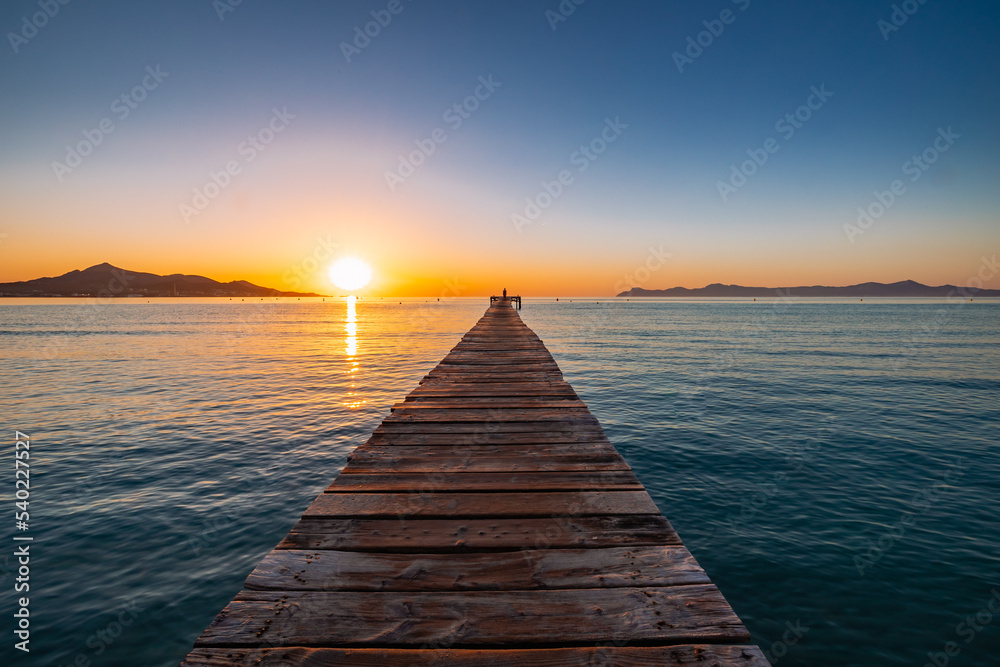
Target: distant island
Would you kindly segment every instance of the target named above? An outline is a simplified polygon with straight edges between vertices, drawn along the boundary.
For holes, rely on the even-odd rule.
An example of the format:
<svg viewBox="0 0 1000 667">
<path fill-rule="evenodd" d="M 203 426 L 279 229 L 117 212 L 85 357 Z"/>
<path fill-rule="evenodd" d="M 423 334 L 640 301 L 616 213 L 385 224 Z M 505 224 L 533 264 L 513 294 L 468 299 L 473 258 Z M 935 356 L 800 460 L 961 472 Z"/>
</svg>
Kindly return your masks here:
<svg viewBox="0 0 1000 667">
<path fill-rule="evenodd" d="M 27 281 L 0 283 L 0 297 L 246 297 L 309 297 L 324 296 L 316 293 L 287 292 L 260 286 L 242 280 L 223 283 L 201 276 L 180 274 L 162 275 L 124 270 L 107 263 L 102 263 L 83 270 L 75 270 L 57 277 L 45 277 Z"/>
<path fill-rule="evenodd" d="M 946 297 L 952 296 L 981 297 L 1000 297 L 1000 290 L 992 289 L 960 288 L 952 285 L 934 286 L 924 285 L 911 280 L 907 280 L 888 284 L 869 282 L 844 287 L 808 286 L 772 288 L 760 287 L 746 287 L 738 285 L 711 284 L 703 288 L 692 289 L 681 287 L 665 289 L 645 289 L 636 287 L 619 293 L 618 297 L 770 297 L 778 295 L 796 297 Z"/>
</svg>

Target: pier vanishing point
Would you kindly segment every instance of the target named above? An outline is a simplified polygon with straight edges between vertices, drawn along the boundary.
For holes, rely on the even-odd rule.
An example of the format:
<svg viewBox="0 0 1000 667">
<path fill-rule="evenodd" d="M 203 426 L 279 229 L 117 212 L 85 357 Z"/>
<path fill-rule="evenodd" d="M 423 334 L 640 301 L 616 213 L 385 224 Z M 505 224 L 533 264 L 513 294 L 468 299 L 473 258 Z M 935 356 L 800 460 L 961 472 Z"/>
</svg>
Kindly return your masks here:
<svg viewBox="0 0 1000 667">
<path fill-rule="evenodd" d="M 199 637 L 183 666 L 459 665 L 463 666 L 680 665 L 757 667 L 769 664 L 725 599 L 687 549 L 561 372 L 542 342 L 522 321 L 508 298 L 495 298 L 482 318 L 348 459 L 346 467 L 306 510 L 287 536 L 255 568 L 238 594 Z"/>
</svg>

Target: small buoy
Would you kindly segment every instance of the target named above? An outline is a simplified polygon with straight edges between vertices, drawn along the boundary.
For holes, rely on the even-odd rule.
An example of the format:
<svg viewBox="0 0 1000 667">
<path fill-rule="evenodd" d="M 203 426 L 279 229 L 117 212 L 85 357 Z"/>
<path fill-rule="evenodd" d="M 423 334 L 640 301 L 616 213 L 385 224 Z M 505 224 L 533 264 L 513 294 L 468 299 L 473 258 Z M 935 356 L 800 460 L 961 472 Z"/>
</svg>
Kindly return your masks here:
<svg viewBox="0 0 1000 667">
<path fill-rule="evenodd" d="M 860 301 L 863 302 L 863 298 L 861 298 Z"/>
<path fill-rule="evenodd" d="M 754 297 L 753 301 L 755 302 L 756 300 Z"/>
</svg>

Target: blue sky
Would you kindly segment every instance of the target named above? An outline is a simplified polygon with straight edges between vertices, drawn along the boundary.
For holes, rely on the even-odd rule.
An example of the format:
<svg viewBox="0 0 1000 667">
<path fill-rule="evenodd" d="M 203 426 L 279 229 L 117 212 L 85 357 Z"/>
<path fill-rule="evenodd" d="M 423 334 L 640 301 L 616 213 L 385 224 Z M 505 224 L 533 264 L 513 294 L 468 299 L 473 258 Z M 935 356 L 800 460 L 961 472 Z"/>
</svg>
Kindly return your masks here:
<svg viewBox="0 0 1000 667">
<path fill-rule="evenodd" d="M 200 273 L 221 279 L 250 278 L 281 287 L 275 280 L 329 234 L 345 252 L 366 257 L 382 278 L 372 289 L 401 293 L 436 293 L 441 282 L 458 277 L 473 291 L 523 277 L 526 293 L 606 293 L 659 247 L 672 256 L 643 287 L 698 286 L 714 281 L 747 284 L 843 284 L 868 280 L 961 283 L 997 250 L 1000 228 L 998 95 L 1000 7 L 995 1 L 896 3 L 914 11 L 890 32 L 894 3 L 850 1 L 824 4 L 765 0 L 700 2 L 460 2 L 412 0 L 363 2 L 243 2 L 220 15 L 221 0 L 68 2 L 26 41 L 23 21 L 41 11 L 38 1 L 11 0 L 0 9 L 0 27 L 7 37 L 0 49 L 0 199 L 0 281 L 25 279 L 106 261 L 140 270 Z M 53 166 L 106 117 L 115 126 L 80 164 L 60 180 Z M 141 84 L 149 66 L 170 73 L 123 120 L 111 111 L 114 99 Z M 180 211 L 232 159 L 241 169 L 204 210 L 186 218 Z M 295 116 L 252 161 L 238 150 L 243 140 L 265 128 L 276 109 Z M 719 186 L 771 137 L 778 149 L 724 200 Z M 906 190 L 860 235 L 844 230 L 898 179 Z M 950 128 L 953 141 L 915 182 L 902 170 Z M 774 124 L 809 101 L 813 88 L 831 93 L 788 138 Z M 573 152 L 599 138 L 609 119 L 622 128 L 597 159 L 573 162 Z M 481 78 L 498 83 L 454 129 L 443 114 L 474 96 Z M 435 149 L 394 189 L 386 179 L 421 142 Z M 348 60 L 342 51 L 374 13 L 390 21 Z M 573 179 L 528 225 L 526 213 L 564 169 Z M 679 72 L 677 57 L 699 36 L 703 45 Z M 438 127 L 447 140 L 426 143 Z M 554 23 L 561 6 L 573 12 Z"/>
</svg>

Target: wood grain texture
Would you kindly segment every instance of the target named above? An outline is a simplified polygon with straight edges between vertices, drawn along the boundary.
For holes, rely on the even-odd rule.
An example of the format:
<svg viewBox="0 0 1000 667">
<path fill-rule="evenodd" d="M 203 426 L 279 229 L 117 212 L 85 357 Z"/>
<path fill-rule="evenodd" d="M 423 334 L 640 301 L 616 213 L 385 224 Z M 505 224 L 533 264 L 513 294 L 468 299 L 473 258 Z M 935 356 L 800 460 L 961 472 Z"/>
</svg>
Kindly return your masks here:
<svg viewBox="0 0 1000 667">
<path fill-rule="evenodd" d="M 245 667 L 250 664 L 265 667 L 329 667 L 349 665 L 359 667 L 579 667 L 767 667 L 769 663 L 759 648 L 752 645 L 738 645 L 682 644 L 660 647 L 617 646 L 610 642 L 602 646 L 569 648 L 483 650 L 440 647 L 417 649 L 341 649 L 300 647 L 251 649 L 194 649 L 181 667 Z"/>
<path fill-rule="evenodd" d="M 659 514 L 658 509 L 645 491 L 615 491 L 583 492 L 454 493 L 370 493 L 360 494 L 321 493 L 303 513 L 303 517 L 318 518 L 372 517 L 390 518 L 489 517 L 580 516 Z"/>
<path fill-rule="evenodd" d="M 382 554 L 324 550 L 274 550 L 265 557 L 247 579 L 244 588 L 250 590 L 307 591 L 470 591 L 637 587 L 655 587 L 711 583 L 706 575 L 685 547 L 656 546 L 596 549 L 536 549 L 495 553 Z"/>
<path fill-rule="evenodd" d="M 661 588 L 622 588 L 518 591 L 434 592 L 403 593 L 383 592 L 242 591 L 218 616 L 199 639 L 196 646 L 258 646 L 262 645 L 317 646 L 336 644 L 391 647 L 437 645 L 461 647 L 619 641 L 679 643 L 744 643 L 750 636 L 714 585 L 690 585 Z"/>
<path fill-rule="evenodd" d="M 518 425 L 515 430 L 501 430 L 499 425 L 488 424 L 489 428 L 449 424 L 438 430 L 427 424 L 392 424 L 379 426 L 367 443 L 388 446 L 410 446 L 414 445 L 464 447 L 487 445 L 524 445 L 609 443 L 602 429 L 590 427 L 582 428 L 563 428 L 550 424 L 529 428 Z"/>
<path fill-rule="evenodd" d="M 587 472 L 471 472 L 450 473 L 438 472 L 420 474 L 414 473 L 387 472 L 382 474 L 358 473 L 348 466 L 325 491 L 330 493 L 413 493 L 479 491 L 509 492 L 514 491 L 579 491 L 624 490 L 643 491 L 644 487 L 631 471 Z"/>
<path fill-rule="evenodd" d="M 681 541 L 668 521 L 662 515 L 627 515 L 623 516 L 456 519 L 300 519 L 280 544 L 278 549 L 327 549 L 395 553 L 429 553 L 539 549 L 588 548 L 665 545 L 680 546 Z"/>
</svg>

